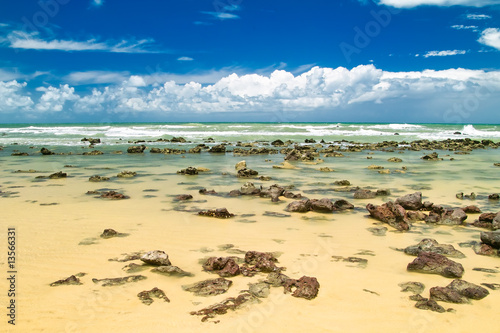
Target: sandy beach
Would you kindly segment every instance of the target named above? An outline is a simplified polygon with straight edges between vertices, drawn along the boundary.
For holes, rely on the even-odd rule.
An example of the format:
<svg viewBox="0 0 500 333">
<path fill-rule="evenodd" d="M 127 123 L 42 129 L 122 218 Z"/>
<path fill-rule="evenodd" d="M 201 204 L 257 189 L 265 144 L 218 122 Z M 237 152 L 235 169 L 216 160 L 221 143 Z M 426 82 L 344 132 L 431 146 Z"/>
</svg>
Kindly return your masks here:
<svg viewBox="0 0 500 333">
<path fill-rule="evenodd" d="M 291 161 L 298 169 L 276 169 L 284 160 L 284 154 L 237 156 L 231 153 L 219 154 L 207 153 L 178 155 L 142 153 L 103 154 L 98 156 L 62 155 L 41 156 L 38 146 L 30 151 L 31 156 L 2 156 L 1 186 L 4 228 L 15 227 L 17 247 L 17 323 L 15 327 L 6 327 L 8 332 L 92 332 L 117 330 L 131 332 L 187 331 L 240 332 L 274 331 L 281 332 L 437 332 L 445 330 L 464 332 L 487 328 L 500 300 L 500 291 L 489 289 L 488 297 L 465 304 L 438 303 L 450 311 L 443 313 L 417 309 L 410 293 L 402 292 L 399 284 L 413 280 L 425 284 L 422 297 L 429 297 L 430 287 L 445 287 L 453 280 L 439 275 L 408 272 L 406 266 L 416 258 L 399 251 L 428 237 L 453 246 L 466 256 L 455 260 L 464 266 L 463 280 L 479 285 L 500 283 L 498 257 L 477 255 L 472 247 L 459 244 L 479 240 L 480 232 L 486 230 L 470 225 L 480 214 L 468 214 L 463 225 L 435 225 L 419 221 L 412 222 L 409 232 L 401 232 L 369 216 L 365 206 L 369 203 L 377 205 L 417 191 L 422 192 L 423 200 L 448 207 L 478 206 L 482 212 L 499 212 L 498 200 L 489 200 L 487 195 L 500 192 L 497 180 L 498 149 L 475 150 L 466 155 L 458 155 L 448 151 L 438 151 L 442 161 L 425 161 L 420 158 L 430 151 L 376 151 L 344 152 L 345 157 L 319 157 L 323 163 Z M 278 259 L 277 266 L 287 268 L 281 272 L 294 280 L 304 276 L 315 277 L 320 285 L 318 295 L 310 300 L 285 294 L 283 287 L 271 287 L 269 297 L 260 298 L 203 322 L 201 317 L 190 313 L 238 295 L 253 283 L 267 279 L 263 271 L 251 277 L 239 275 L 226 278 L 233 282 L 228 291 L 216 296 L 202 297 L 183 290 L 182 286 L 219 276 L 203 270 L 202 264 L 209 257 L 245 256 L 246 251 L 272 252 Z M 348 200 L 355 209 L 330 213 L 284 211 L 288 204 L 296 200 L 280 196 L 278 203 L 254 194 L 229 198 L 228 193 L 243 186 L 248 182 L 263 188 L 278 184 L 311 199 Z M 161 250 L 168 254 L 171 263 L 192 275 L 183 277 L 167 276 L 150 271 L 155 267 L 138 260 L 125 262 L 109 261 L 134 252 L 142 252 Z M 389 189 L 390 195 L 356 200 L 348 189 L 357 186 L 364 189 Z M 146 279 L 117 286 L 101 286 L 92 279 L 123 277 L 141 274 Z M 152 304 L 144 305 L 136 294 L 156 287 L 164 291 L 170 302 L 155 298 Z M 235 165 L 242 160 L 261 176 L 270 176 L 271 180 L 238 178 Z M 197 212 L 224 207 L 235 216 L 226 220 L 200 216 Z M 108 200 L 86 192 L 112 190 L 130 197 L 124 200 Z M 79 285 L 49 286 L 54 282 L 82 272 Z M 190 166 L 210 169 L 195 175 L 183 175 L 176 172 Z M 106 239 L 99 236 L 109 227 L 124 235 Z M 122 170 L 134 171 L 138 175 L 127 179 L 115 177 Z M 127 273 L 122 269 L 131 262 L 141 266 L 136 273 Z M 372 163 L 391 170 L 388 175 L 367 168 Z M 60 171 L 68 174 L 61 179 L 38 178 Z M 367 229 L 387 227 L 386 235 L 376 236 Z M 477 194 L 476 200 L 455 197 L 458 192 Z M 88 182 L 92 175 L 110 177 L 107 182 Z M 190 194 L 193 199 L 176 202 L 175 195 Z M 7 271 L 6 251 L 2 251 L 0 267 Z M 199 194 L 201 188 L 217 191 L 218 196 Z M 402 158 L 402 163 L 387 162 L 390 157 Z M 348 180 L 351 186 L 333 184 L 339 180 Z M 336 171 L 322 172 L 319 167 L 328 167 Z M 350 257 L 366 260 L 345 261 Z M 473 269 L 486 267 L 490 272 Z"/>
</svg>

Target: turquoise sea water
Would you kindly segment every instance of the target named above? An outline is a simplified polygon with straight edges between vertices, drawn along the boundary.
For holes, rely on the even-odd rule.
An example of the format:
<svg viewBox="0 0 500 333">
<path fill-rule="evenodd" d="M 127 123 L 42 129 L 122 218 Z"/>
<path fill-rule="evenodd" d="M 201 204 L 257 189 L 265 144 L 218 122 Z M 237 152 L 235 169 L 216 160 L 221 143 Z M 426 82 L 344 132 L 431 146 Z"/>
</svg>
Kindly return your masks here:
<svg viewBox="0 0 500 333">
<path fill-rule="evenodd" d="M 500 125 L 428 124 L 389 124 L 359 123 L 125 123 L 95 123 L 91 124 L 0 124 L 0 145 L 10 145 L 15 143 L 21 145 L 76 146 L 81 145 L 81 139 L 85 137 L 100 138 L 104 145 L 118 145 L 130 140 L 156 140 L 160 138 L 167 139 L 174 137 L 182 137 L 193 142 L 199 142 L 210 137 L 217 142 L 226 140 L 231 142 L 268 141 L 278 139 L 302 142 L 307 138 L 313 138 L 317 140 L 334 141 L 345 140 L 359 142 L 378 142 L 386 140 L 395 141 L 409 141 L 425 139 L 434 140 L 442 140 L 450 138 L 458 139 L 462 138 L 500 140 Z"/>
</svg>

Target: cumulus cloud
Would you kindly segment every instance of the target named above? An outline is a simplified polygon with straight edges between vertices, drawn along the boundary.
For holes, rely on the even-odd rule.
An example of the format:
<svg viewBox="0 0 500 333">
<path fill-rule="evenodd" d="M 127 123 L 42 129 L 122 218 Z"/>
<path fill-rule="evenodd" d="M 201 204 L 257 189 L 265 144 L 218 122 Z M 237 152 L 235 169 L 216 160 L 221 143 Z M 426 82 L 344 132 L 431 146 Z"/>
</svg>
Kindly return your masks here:
<svg viewBox="0 0 500 333">
<path fill-rule="evenodd" d="M 122 82 L 130 77 L 130 73 L 126 71 L 119 72 L 105 71 L 85 71 L 81 72 L 73 72 L 67 75 L 63 79 L 63 81 L 75 85 L 103 84 L 117 84 Z"/>
<path fill-rule="evenodd" d="M 17 82 L 16 80 L 6 82 L 0 81 L 0 111 L 4 112 L 8 112 L 29 111 L 34 103 L 30 97 L 23 91 L 27 84 L 26 82 L 22 83 Z"/>
<path fill-rule="evenodd" d="M 442 104 L 446 102 L 450 105 L 469 95 L 473 95 L 479 90 L 483 99 L 500 95 L 500 71 L 467 70 L 461 68 L 437 71 L 433 70 L 410 72 L 388 72 L 377 68 L 373 65 L 363 65 L 350 69 L 341 67 L 335 68 L 314 67 L 303 73 L 295 75 L 285 70 L 276 70 L 268 75 L 256 74 L 239 75 L 234 73 L 223 77 L 212 84 L 204 84 L 194 81 L 181 84 L 172 80 L 157 84 L 149 84 L 147 76 L 131 75 L 121 82 L 100 88 L 95 88 L 90 92 L 77 94 L 72 86 L 66 84 L 55 87 L 44 87 L 36 89 L 44 94 L 34 103 L 27 94 L 22 94 L 25 85 L 12 81 L 9 90 L 4 87 L 6 83 L 0 85 L 0 102 L 5 111 L 25 110 L 33 106 L 33 111 L 46 112 L 110 113 L 123 115 L 147 113 L 164 114 L 196 114 L 216 112 L 252 112 L 256 113 L 267 112 L 323 111 L 344 113 L 346 109 L 357 106 L 364 109 L 379 105 L 413 106 L 418 103 L 441 104 L 431 111 L 435 113 L 442 111 Z M 12 100 L 10 109 L 4 106 L 7 100 Z"/>
<path fill-rule="evenodd" d="M 442 6 L 446 7 L 458 5 L 460 6 L 481 7 L 492 5 L 496 5 L 500 4 L 500 0 L 378 0 L 377 2 L 378 4 L 390 6 L 398 8 L 412 8 L 425 5 L 432 6 Z"/>
<path fill-rule="evenodd" d="M 154 40 L 148 39 L 137 40 L 133 39 L 116 41 L 106 40 L 108 41 L 99 41 L 95 39 L 90 39 L 82 41 L 73 40 L 53 39 L 49 40 L 42 38 L 39 32 L 27 32 L 19 30 L 9 32 L 7 36 L 2 39 L 2 44 L 6 45 L 10 48 L 19 49 L 44 50 L 61 51 L 75 51 L 98 52 L 121 53 L 160 53 L 160 51 L 153 49 Z"/>
<path fill-rule="evenodd" d="M 478 41 L 483 44 L 494 48 L 498 50 L 500 50 L 500 29 L 496 28 L 488 28 L 483 31 Z"/>
<path fill-rule="evenodd" d="M 468 53 L 464 50 L 444 50 L 442 51 L 430 51 L 423 55 L 423 57 L 427 58 L 430 57 L 441 57 L 445 56 L 462 55 Z"/>
</svg>

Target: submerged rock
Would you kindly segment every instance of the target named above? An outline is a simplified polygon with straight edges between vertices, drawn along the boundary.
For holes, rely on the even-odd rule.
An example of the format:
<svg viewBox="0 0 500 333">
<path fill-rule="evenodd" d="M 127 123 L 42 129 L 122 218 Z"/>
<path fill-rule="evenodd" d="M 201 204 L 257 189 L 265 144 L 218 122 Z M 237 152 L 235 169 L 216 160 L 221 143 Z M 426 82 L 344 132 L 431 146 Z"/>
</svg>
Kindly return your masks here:
<svg viewBox="0 0 500 333">
<path fill-rule="evenodd" d="M 440 206 L 434 206 L 429 214 L 425 219 L 426 223 L 442 225 L 461 225 L 467 218 L 466 214 L 461 208 L 451 209 L 447 209 Z"/>
<path fill-rule="evenodd" d="M 400 283 L 399 285 L 401 288 L 401 292 L 410 292 L 416 295 L 417 294 L 421 294 L 425 288 L 425 286 L 423 283 L 417 282 L 406 282 L 404 283 Z"/>
<path fill-rule="evenodd" d="M 138 298 L 140 299 L 142 303 L 149 305 L 154 302 L 153 297 L 157 298 L 162 299 L 166 302 L 170 302 L 169 298 L 166 295 L 164 291 L 156 287 L 154 287 L 154 288 L 148 291 L 143 291 L 137 294 Z"/>
<path fill-rule="evenodd" d="M 193 167 L 188 167 L 188 168 L 177 171 L 178 174 L 191 175 L 197 175 L 198 173 L 198 172 L 197 168 Z"/>
<path fill-rule="evenodd" d="M 232 284 L 232 281 L 222 278 L 215 279 L 210 279 L 198 282 L 193 284 L 187 285 L 182 286 L 183 290 L 187 291 L 192 292 L 197 296 L 212 296 L 222 294 L 226 292 Z"/>
<path fill-rule="evenodd" d="M 121 285 L 132 282 L 135 282 L 146 279 L 146 277 L 141 275 L 134 275 L 130 276 L 117 278 L 109 278 L 99 279 L 93 278 L 92 281 L 97 284 L 99 284 L 102 286 L 112 286 Z"/>
<path fill-rule="evenodd" d="M 113 191 L 109 191 L 101 194 L 100 197 L 101 198 L 116 200 L 128 199 L 131 197 L 124 195 L 124 194 Z"/>
<path fill-rule="evenodd" d="M 57 179 L 66 178 L 67 176 L 67 174 L 61 171 L 54 173 L 48 176 L 49 179 Z"/>
<path fill-rule="evenodd" d="M 130 171 L 123 171 L 119 173 L 118 172 L 117 177 L 122 178 L 131 178 L 136 176 L 137 174 L 136 172 Z"/>
<path fill-rule="evenodd" d="M 217 208 L 219 209 L 203 211 L 198 212 L 198 215 L 212 217 L 223 219 L 231 218 L 231 217 L 235 216 L 234 214 L 227 212 L 229 211 L 225 208 Z"/>
<path fill-rule="evenodd" d="M 98 175 L 93 175 L 95 176 L 91 176 L 89 179 L 90 182 L 98 182 L 107 181 L 111 178 L 107 177 L 100 176 Z"/>
<path fill-rule="evenodd" d="M 126 236 L 126 234 L 120 233 L 116 231 L 113 229 L 104 229 L 103 233 L 99 236 L 102 238 L 108 238 L 117 237 Z"/>
<path fill-rule="evenodd" d="M 461 278 L 464 272 L 464 269 L 462 265 L 456 262 L 451 260 L 440 254 L 428 252 L 420 252 L 417 258 L 412 262 L 408 264 L 407 269 L 409 271 L 422 272 L 420 273 L 438 274 L 450 278 Z"/>
<path fill-rule="evenodd" d="M 143 153 L 146 148 L 145 144 L 140 146 L 132 146 L 128 147 L 127 152 L 128 153 Z"/>
</svg>

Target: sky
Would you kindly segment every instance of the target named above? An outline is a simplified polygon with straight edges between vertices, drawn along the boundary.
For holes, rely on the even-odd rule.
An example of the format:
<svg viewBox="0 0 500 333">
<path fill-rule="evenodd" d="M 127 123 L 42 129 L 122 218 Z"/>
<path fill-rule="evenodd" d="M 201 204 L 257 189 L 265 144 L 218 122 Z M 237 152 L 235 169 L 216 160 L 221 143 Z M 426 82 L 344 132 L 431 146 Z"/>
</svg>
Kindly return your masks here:
<svg viewBox="0 0 500 333">
<path fill-rule="evenodd" d="M 191 122 L 216 121 L 446 123 L 500 123 L 500 0 L 312 0 L 307 2 L 292 0 L 141 0 L 18 0 L 0 2 L 0 123 L 147 122 Z"/>
</svg>

